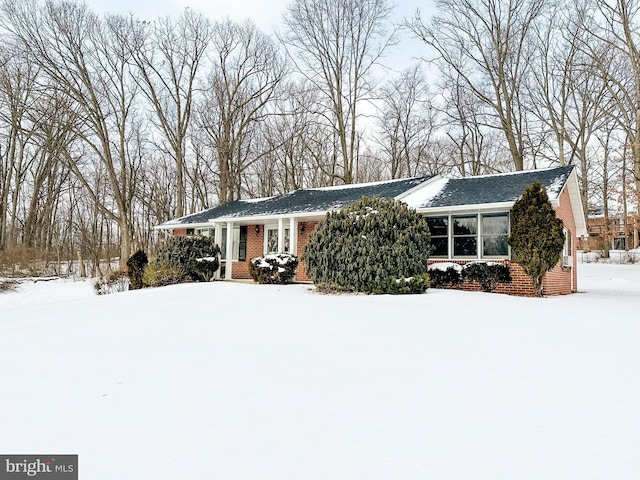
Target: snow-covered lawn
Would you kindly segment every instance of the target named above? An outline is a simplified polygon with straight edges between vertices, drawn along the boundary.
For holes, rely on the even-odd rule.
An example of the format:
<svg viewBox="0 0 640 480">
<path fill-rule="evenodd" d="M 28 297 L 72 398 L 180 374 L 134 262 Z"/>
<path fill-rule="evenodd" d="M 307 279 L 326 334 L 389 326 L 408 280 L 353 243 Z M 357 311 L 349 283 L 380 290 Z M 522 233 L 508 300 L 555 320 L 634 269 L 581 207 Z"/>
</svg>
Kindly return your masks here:
<svg viewBox="0 0 640 480">
<path fill-rule="evenodd" d="M 18 291 L 0 294 L 0 454 L 79 454 L 80 478 L 89 480 L 138 479 L 349 479 L 518 480 L 587 479 L 640 480 L 640 266 L 588 264 L 580 266 L 580 294 L 531 300 L 492 294 L 434 290 L 420 296 L 324 296 L 310 292 L 308 286 L 261 286 L 222 282 L 179 286 L 94 297 L 89 283 L 40 282 L 21 285 Z"/>
</svg>

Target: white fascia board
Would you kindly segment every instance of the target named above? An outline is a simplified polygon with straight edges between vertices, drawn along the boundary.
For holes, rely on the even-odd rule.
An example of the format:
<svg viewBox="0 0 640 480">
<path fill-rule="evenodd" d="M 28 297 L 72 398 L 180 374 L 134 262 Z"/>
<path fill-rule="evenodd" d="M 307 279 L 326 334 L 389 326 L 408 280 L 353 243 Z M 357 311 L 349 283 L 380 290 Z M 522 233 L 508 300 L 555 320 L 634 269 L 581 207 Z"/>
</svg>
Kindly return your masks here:
<svg viewBox="0 0 640 480">
<path fill-rule="evenodd" d="M 262 224 L 271 221 L 277 220 L 281 218 L 284 219 L 294 218 L 299 219 L 324 218 L 329 211 L 318 211 L 316 212 L 295 212 L 282 214 L 239 217 L 221 217 L 210 219 L 208 221 L 212 223 L 217 222 L 229 222 L 253 224 L 253 223 Z"/>
<path fill-rule="evenodd" d="M 209 222 L 200 223 L 178 224 L 179 223 L 173 224 L 162 224 L 154 226 L 152 230 L 171 230 L 185 228 L 204 228 L 212 226 Z"/>
<path fill-rule="evenodd" d="M 575 223 L 576 225 L 576 237 L 588 237 L 588 231 L 585 214 L 584 210 L 577 176 L 576 169 L 574 168 L 567 181 L 564 188 L 567 188 L 569 196 Z"/>
<path fill-rule="evenodd" d="M 471 213 L 481 211 L 510 211 L 515 202 L 498 202 L 500 203 L 495 203 L 471 205 L 468 204 L 464 205 L 441 207 L 428 207 L 418 208 L 417 212 L 424 215 L 435 214 L 464 213 Z"/>
</svg>

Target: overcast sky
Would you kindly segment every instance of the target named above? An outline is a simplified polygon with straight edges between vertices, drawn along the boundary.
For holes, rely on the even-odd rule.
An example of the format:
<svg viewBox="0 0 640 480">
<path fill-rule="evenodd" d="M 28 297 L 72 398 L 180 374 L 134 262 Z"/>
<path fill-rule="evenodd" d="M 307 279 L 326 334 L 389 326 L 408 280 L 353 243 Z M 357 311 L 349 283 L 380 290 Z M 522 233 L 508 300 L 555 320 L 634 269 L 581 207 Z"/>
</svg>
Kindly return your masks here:
<svg viewBox="0 0 640 480">
<path fill-rule="evenodd" d="M 217 0 L 84 0 L 97 13 L 125 13 L 133 12 L 136 16 L 146 19 L 153 19 L 160 16 L 178 16 L 187 6 L 203 13 L 208 17 L 214 19 L 228 17 L 239 21 L 249 17 L 262 28 L 270 31 L 280 20 L 282 14 L 289 2 L 288 0 L 227 0 L 223 1 Z"/>
<path fill-rule="evenodd" d="M 204 14 L 213 20 L 229 17 L 233 21 L 242 21 L 249 18 L 267 33 L 272 33 L 276 27 L 280 27 L 282 23 L 282 17 L 291 0 L 83 0 L 95 12 L 100 14 L 109 13 L 126 14 L 132 12 L 139 18 L 150 20 L 163 16 L 177 16 L 186 8 L 191 8 Z M 424 54 L 425 48 L 424 44 L 405 33 L 401 37 L 403 42 L 387 53 L 385 64 L 395 70 L 400 70 L 406 68 Z M 390 5 L 395 5 L 393 16 L 395 23 L 401 23 L 404 18 L 413 16 L 417 8 L 421 9 L 424 18 L 433 12 L 433 0 L 388 0 Z"/>
<path fill-rule="evenodd" d="M 212 20 L 227 17 L 239 21 L 250 18 L 265 31 L 271 32 L 275 26 L 281 23 L 282 16 L 290 0 L 84 0 L 96 13 L 127 13 L 132 12 L 143 19 L 151 19 L 161 16 L 169 15 L 171 16 L 178 15 L 187 7 L 200 11 Z M 399 0 L 395 9 L 395 18 L 400 20 L 407 16 L 411 16 L 418 7 L 425 11 L 430 11 L 432 0 Z"/>
</svg>

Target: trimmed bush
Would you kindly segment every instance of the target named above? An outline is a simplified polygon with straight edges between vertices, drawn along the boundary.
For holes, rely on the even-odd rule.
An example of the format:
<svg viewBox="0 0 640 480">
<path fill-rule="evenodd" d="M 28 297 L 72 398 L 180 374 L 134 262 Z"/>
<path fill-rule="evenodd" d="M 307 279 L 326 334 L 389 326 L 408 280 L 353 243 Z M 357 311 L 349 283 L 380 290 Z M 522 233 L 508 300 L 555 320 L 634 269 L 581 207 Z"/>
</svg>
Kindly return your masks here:
<svg viewBox="0 0 640 480">
<path fill-rule="evenodd" d="M 130 289 L 139 289 L 143 288 L 143 282 L 142 280 L 144 271 L 148 264 L 148 258 L 146 254 L 143 250 L 137 250 L 127 261 L 127 272 L 130 284 Z"/>
<path fill-rule="evenodd" d="M 495 290 L 500 283 L 511 283 L 512 280 L 509 267 L 505 264 L 490 262 L 471 262 L 463 266 L 463 278 L 480 284 L 484 292 L 491 292 Z"/>
<path fill-rule="evenodd" d="M 434 288 L 453 288 L 463 282 L 462 273 L 462 267 L 460 264 L 449 262 L 441 262 L 430 265 L 428 270 L 429 274 L 430 286 Z"/>
<path fill-rule="evenodd" d="M 170 237 L 157 253 L 156 262 L 162 267 L 161 270 L 166 270 L 170 267 L 177 272 L 183 272 L 189 281 L 195 282 L 206 281 L 210 281 L 219 267 L 220 249 L 211 237 L 198 236 L 189 236 L 185 237 Z"/>
<path fill-rule="evenodd" d="M 395 279 L 418 277 L 427 275 L 427 262 L 431 250 L 429 229 L 425 218 L 415 212 L 402 202 L 363 197 L 362 199 L 338 212 L 330 212 L 312 233 L 302 258 L 307 263 L 307 274 L 315 284 L 325 284 L 349 291 L 369 293 L 399 293 L 406 285 L 401 288 L 395 283 Z M 428 284 L 416 279 L 411 287 L 417 293 L 423 293 Z"/>
<path fill-rule="evenodd" d="M 545 189 L 538 181 L 526 188 L 520 199 L 516 201 L 511 213 L 511 231 L 508 242 L 511 247 L 512 260 L 520 264 L 527 275 L 531 277 L 537 297 L 543 295 L 543 278 L 559 261 L 564 247 L 565 237 L 563 230 L 563 222 L 557 217 L 549 200 Z"/>
<path fill-rule="evenodd" d="M 292 254 L 278 254 L 268 255 L 264 257 L 258 257 L 251 260 L 249 264 L 250 275 L 255 282 L 262 284 L 283 284 L 291 282 L 295 278 L 295 274 L 298 263 L 298 258 Z"/>
<path fill-rule="evenodd" d="M 191 281 L 190 277 L 181 269 L 172 264 L 164 262 L 152 262 L 145 270 L 142 280 L 144 287 L 158 287 L 189 282 Z"/>
</svg>

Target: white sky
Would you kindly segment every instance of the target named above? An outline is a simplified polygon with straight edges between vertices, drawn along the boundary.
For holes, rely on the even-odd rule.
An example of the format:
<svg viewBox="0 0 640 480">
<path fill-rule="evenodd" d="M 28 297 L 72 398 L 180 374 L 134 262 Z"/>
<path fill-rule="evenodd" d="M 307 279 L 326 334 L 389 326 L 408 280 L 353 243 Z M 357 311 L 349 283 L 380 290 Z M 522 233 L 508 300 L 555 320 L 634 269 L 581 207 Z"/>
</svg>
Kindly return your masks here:
<svg viewBox="0 0 640 480">
<path fill-rule="evenodd" d="M 86 4 L 94 11 L 98 13 L 120 13 L 125 14 L 131 12 L 142 18 L 150 20 L 160 16 L 177 16 L 187 7 L 201 12 L 213 20 L 228 17 L 239 22 L 249 17 L 266 32 L 271 32 L 273 28 L 280 24 L 282 16 L 290 0 L 171 0 L 85 0 Z M 399 23 L 403 18 L 412 16 L 417 7 L 424 12 L 432 12 L 432 0 L 399 0 L 394 10 L 394 17 Z"/>
<path fill-rule="evenodd" d="M 132 12 L 138 16 L 149 20 L 161 16 L 177 16 L 187 7 L 201 12 L 212 19 L 228 17 L 234 20 L 243 20 L 249 17 L 265 30 L 269 30 L 279 22 L 282 13 L 288 4 L 288 0 L 252 0 L 248 1 L 190 0 L 86 0 L 87 5 L 91 7 L 96 13 L 127 13 Z"/>
</svg>

